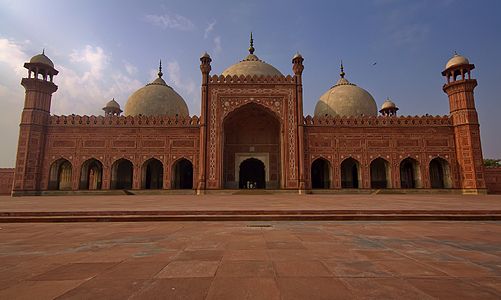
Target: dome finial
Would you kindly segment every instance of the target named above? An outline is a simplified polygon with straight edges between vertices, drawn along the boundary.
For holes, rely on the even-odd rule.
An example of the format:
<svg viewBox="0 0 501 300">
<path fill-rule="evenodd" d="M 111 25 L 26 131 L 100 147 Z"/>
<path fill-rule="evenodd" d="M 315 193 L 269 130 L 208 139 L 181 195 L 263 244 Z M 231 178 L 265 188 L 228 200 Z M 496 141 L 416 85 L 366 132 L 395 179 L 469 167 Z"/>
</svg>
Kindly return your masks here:
<svg viewBox="0 0 501 300">
<path fill-rule="evenodd" d="M 45 54 L 44 53 L 45 49 L 44 47 L 42 53 L 44 56 Z"/>
<path fill-rule="evenodd" d="M 159 70 L 158 75 L 160 79 L 163 75 L 162 70 L 162 64 L 160 59 L 159 66 Z"/>
<path fill-rule="evenodd" d="M 344 68 L 342 60 L 341 59 L 340 71 L 341 69 L 340 76 L 342 78 L 344 78 L 345 75 Z"/>
<path fill-rule="evenodd" d="M 255 48 L 253 46 L 253 35 L 251 31 L 250 36 L 250 45 L 249 50 L 248 48 L 250 54 L 253 54 L 255 50 Z"/>
</svg>

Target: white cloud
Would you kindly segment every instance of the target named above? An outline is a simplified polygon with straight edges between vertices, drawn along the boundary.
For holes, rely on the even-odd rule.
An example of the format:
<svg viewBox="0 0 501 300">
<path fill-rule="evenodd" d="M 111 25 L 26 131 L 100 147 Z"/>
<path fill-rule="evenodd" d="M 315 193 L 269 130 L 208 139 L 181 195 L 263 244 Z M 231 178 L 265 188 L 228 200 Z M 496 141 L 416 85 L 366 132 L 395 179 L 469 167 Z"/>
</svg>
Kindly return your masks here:
<svg viewBox="0 0 501 300">
<path fill-rule="evenodd" d="M 222 50 L 222 45 L 221 38 L 220 36 L 216 36 L 213 41 L 214 43 L 214 53 L 217 54 L 221 52 Z"/>
<path fill-rule="evenodd" d="M 149 22 L 154 25 L 158 26 L 164 29 L 175 29 L 185 31 L 189 31 L 195 29 L 194 23 L 189 19 L 183 16 L 177 14 L 165 13 L 167 14 L 159 15 L 151 14 L 145 16 L 145 20 Z"/>
<path fill-rule="evenodd" d="M 0 63 L 6 64 L 9 69 L 14 72 L 18 76 L 23 76 L 27 74 L 23 66 L 24 62 L 28 61 L 28 56 L 23 50 L 23 44 L 4 38 L 0 38 Z M 27 42 L 23 43 L 27 45 Z"/>
<path fill-rule="evenodd" d="M 168 80 L 173 86 L 177 90 L 188 97 L 189 97 L 188 105 L 190 106 L 190 111 L 193 111 L 195 107 L 199 102 L 199 89 L 197 89 L 197 86 L 192 78 L 183 78 L 181 73 L 181 69 L 177 61 L 172 61 L 167 63 L 167 67 L 166 68 Z"/>
<path fill-rule="evenodd" d="M 214 20 L 213 22 L 209 23 L 205 29 L 204 30 L 204 39 L 207 39 L 211 31 L 212 32 L 214 29 L 215 24 L 216 26 L 216 21 Z"/>
<path fill-rule="evenodd" d="M 59 91 L 54 96 L 53 107 L 52 112 L 56 114 L 102 114 L 101 109 L 106 102 L 113 98 L 123 105 L 130 94 L 142 86 L 142 83 L 135 79 L 128 77 L 138 71 L 135 67 L 126 63 L 125 67 L 127 74 L 111 67 L 112 56 L 99 46 L 86 45 L 83 49 L 79 49 L 73 50 L 69 57 L 71 66 L 60 65 Z"/>
<path fill-rule="evenodd" d="M 137 73 L 138 69 L 133 65 L 127 62 L 125 62 L 124 65 L 126 72 L 130 75 L 135 75 Z"/>
</svg>

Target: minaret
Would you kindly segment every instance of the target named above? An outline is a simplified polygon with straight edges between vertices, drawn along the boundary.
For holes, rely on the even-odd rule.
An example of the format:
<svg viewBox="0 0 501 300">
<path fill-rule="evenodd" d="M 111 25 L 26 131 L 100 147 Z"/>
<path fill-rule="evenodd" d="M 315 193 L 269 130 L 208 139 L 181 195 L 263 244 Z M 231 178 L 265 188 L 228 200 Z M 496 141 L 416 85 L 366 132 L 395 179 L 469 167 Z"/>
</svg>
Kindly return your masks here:
<svg viewBox="0 0 501 300">
<path fill-rule="evenodd" d="M 53 63 L 43 52 L 31 58 L 30 62 L 23 64 L 28 71 L 28 77 L 22 79 L 21 84 L 26 89 L 24 107 L 21 117 L 20 130 L 18 145 L 14 182 L 12 195 L 28 194 L 44 189 L 40 185 L 42 175 L 42 164 L 44 153 L 45 141 L 47 126 L 49 121 L 51 101 L 52 94 L 57 90 L 57 86 L 53 82 L 53 77 L 59 73 L 54 67 Z"/>
<path fill-rule="evenodd" d="M 446 77 L 447 83 L 442 87 L 449 97 L 450 109 L 450 114 L 454 128 L 456 153 L 460 176 L 460 186 L 463 190 L 463 193 L 471 193 L 473 194 L 486 193 L 486 187 L 484 177 L 483 159 L 481 146 L 479 125 L 477 112 L 475 107 L 474 94 L 474 89 L 477 85 L 477 81 L 471 78 L 471 71 L 476 67 L 472 64 L 470 64 L 467 58 L 456 53 L 453 57 L 448 61 L 442 75 Z"/>
<path fill-rule="evenodd" d="M 303 62 L 304 60 L 301 54 L 298 51 L 292 58 L 293 69 L 296 87 L 297 113 L 297 122 L 298 126 L 297 130 L 298 134 L 298 139 L 297 143 L 298 147 L 298 151 L 299 185 L 299 193 L 304 193 L 306 188 L 305 179 L 304 146 L 304 124 L 303 105 L 302 74 L 304 67 Z M 252 41 L 252 34 L 251 36 L 251 43 Z"/>
<path fill-rule="evenodd" d="M 211 62 L 212 60 L 207 52 L 205 52 L 200 59 L 200 68 L 202 75 L 201 100 L 200 132 L 200 146 L 199 169 L 199 177 L 197 185 L 197 194 L 201 194 L 206 188 L 206 173 L 207 167 L 206 163 L 207 159 L 207 125 L 206 120 L 208 112 L 209 92 L 208 94 L 209 77 L 211 69 Z"/>
</svg>

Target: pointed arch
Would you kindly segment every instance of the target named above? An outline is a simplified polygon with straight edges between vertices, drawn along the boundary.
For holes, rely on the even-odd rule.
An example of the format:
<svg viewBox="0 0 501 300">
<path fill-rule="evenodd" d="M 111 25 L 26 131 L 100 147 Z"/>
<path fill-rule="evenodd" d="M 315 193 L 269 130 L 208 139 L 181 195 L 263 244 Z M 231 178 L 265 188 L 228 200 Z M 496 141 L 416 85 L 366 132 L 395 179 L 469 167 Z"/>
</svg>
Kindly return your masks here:
<svg viewBox="0 0 501 300">
<path fill-rule="evenodd" d="M 150 158 L 143 163 L 142 170 L 142 189 L 163 189 L 163 182 L 164 168 L 163 163 L 159 160 L 155 158 Z"/>
<path fill-rule="evenodd" d="M 172 173 L 171 185 L 172 189 L 193 189 L 193 165 L 191 161 L 185 158 L 181 158 L 172 164 Z"/>
<path fill-rule="evenodd" d="M 79 189 L 86 190 L 100 190 L 102 187 L 103 165 L 98 159 L 94 158 L 90 158 L 83 163 L 81 167 L 80 176 L 80 180 Z"/>
<path fill-rule="evenodd" d="M 431 188 L 452 188 L 452 183 L 450 171 L 450 167 L 448 161 L 440 157 L 436 157 L 430 161 L 429 166 L 429 170 L 430 182 Z"/>
<path fill-rule="evenodd" d="M 49 183 L 48 190 L 72 190 L 72 165 L 70 161 L 64 158 L 60 158 L 52 163 L 50 169 L 49 179 Z"/>
<path fill-rule="evenodd" d="M 323 157 L 319 157 L 312 162 L 311 169 L 311 185 L 313 189 L 329 189 L 331 185 L 331 165 L 329 161 Z"/>
<path fill-rule="evenodd" d="M 401 188 L 422 188 L 421 181 L 421 177 L 420 166 L 418 161 L 410 157 L 409 157 L 402 160 L 400 164 L 400 178 Z"/>
<path fill-rule="evenodd" d="M 383 158 L 379 157 L 375 159 L 370 163 L 370 168 L 371 188 L 376 189 L 387 188 L 391 188 L 391 171 L 389 162 Z"/>
<path fill-rule="evenodd" d="M 130 160 L 123 158 L 117 160 L 112 164 L 111 175 L 111 189 L 132 189 L 133 175 L 134 170 L 132 162 Z"/>
<path fill-rule="evenodd" d="M 344 160 L 341 164 L 341 188 L 359 188 L 361 180 L 360 164 L 355 158 L 349 157 Z"/>
</svg>

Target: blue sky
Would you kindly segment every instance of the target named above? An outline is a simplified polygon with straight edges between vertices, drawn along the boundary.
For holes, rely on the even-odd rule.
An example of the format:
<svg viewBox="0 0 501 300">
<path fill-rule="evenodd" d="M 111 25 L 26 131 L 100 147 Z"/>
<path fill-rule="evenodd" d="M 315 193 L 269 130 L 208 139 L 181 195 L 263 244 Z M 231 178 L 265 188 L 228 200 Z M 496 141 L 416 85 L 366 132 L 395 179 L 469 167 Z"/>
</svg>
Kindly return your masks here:
<svg viewBox="0 0 501 300">
<path fill-rule="evenodd" d="M 448 99 L 441 89 L 444 81 L 440 73 L 454 51 L 467 56 L 477 67 L 473 74 L 479 83 L 475 94 L 480 120 L 484 156 L 501 158 L 500 118 L 501 100 L 499 75 L 501 68 L 501 1 L 432 0 L 302 1 L 147 1 L 74 1 L 58 0 L 42 1 L 0 0 L 0 98 L 2 105 L 0 112 L 0 129 L 3 144 L 0 150 L 0 167 L 10 167 L 14 165 L 18 134 L 18 126 L 23 103 L 23 89 L 19 83 L 26 73 L 21 65 L 44 48 L 60 72 L 55 81 L 60 87 L 53 97 L 52 112 L 56 114 L 101 114 L 103 105 L 114 97 L 123 107 L 130 93 L 154 79 L 160 58 L 164 65 L 164 79 L 184 97 L 192 114 L 200 114 L 200 84 L 199 57 L 205 50 L 213 57 L 212 72 L 218 74 L 247 55 L 249 32 L 254 31 L 256 54 L 285 74 L 291 74 L 291 58 L 297 50 L 304 56 L 304 114 L 312 114 L 318 98 L 338 80 L 339 62 L 343 60 L 348 80 L 371 92 L 379 107 L 388 96 L 400 107 L 399 115 L 448 114 Z"/>
</svg>

